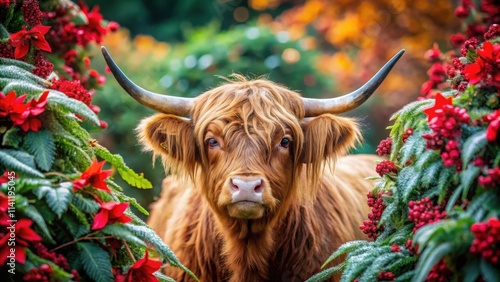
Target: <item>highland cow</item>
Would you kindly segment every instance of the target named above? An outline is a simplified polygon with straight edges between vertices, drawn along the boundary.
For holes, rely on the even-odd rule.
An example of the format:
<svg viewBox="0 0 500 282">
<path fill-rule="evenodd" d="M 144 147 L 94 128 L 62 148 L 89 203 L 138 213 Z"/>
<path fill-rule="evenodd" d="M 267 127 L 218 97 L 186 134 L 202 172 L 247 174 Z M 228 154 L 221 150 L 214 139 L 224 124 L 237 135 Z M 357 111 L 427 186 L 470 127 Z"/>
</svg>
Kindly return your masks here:
<svg viewBox="0 0 500 282">
<path fill-rule="evenodd" d="M 365 85 L 350 94 L 330 99 L 303 98 L 297 93 L 265 79 L 248 80 L 239 75 L 233 75 L 231 80 L 194 98 L 185 98 L 162 95 L 142 89 L 126 78 L 103 47 L 103 53 L 110 69 L 121 86 L 136 100 L 146 106 L 160 112 L 142 121 L 137 129 L 139 138 L 145 149 L 162 158 L 164 165 L 171 174 L 164 180 L 161 198 L 152 205 L 149 223 L 171 248 L 183 264 L 195 273 L 201 281 L 303 281 L 319 271 L 323 262 L 344 242 L 366 238 L 358 227 L 367 216 L 366 194 L 373 185 L 364 178 L 373 175 L 376 157 L 365 155 L 343 156 L 362 138 L 356 120 L 335 115 L 355 108 L 363 103 L 383 81 L 404 51 L 399 52 Z M 182 281 L 190 280 L 189 276 L 180 269 L 168 267 L 165 272 L 174 279 Z"/>
</svg>

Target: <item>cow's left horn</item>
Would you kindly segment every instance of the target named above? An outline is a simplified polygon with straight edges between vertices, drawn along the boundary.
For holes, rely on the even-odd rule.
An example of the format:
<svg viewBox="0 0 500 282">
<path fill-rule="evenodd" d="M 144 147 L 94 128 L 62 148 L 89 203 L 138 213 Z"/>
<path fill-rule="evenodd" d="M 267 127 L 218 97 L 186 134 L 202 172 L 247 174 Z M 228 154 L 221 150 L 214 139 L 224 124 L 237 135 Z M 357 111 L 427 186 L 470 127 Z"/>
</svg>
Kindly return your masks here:
<svg viewBox="0 0 500 282">
<path fill-rule="evenodd" d="M 405 51 L 403 48 L 381 68 L 369 81 L 357 90 L 348 94 L 339 97 L 327 99 L 323 99 L 303 98 L 305 113 L 305 117 L 312 117 L 327 113 L 332 114 L 344 113 L 353 109 L 359 106 L 369 98 L 382 82 Z"/>
<path fill-rule="evenodd" d="M 164 95 L 148 91 L 140 87 L 133 82 L 124 74 L 111 57 L 105 47 L 103 45 L 101 49 L 106 62 L 115 78 L 120 85 L 130 96 L 143 105 L 148 107 L 156 111 L 160 112 L 184 117 L 188 117 L 193 105 L 193 98 L 187 98 Z"/>
</svg>

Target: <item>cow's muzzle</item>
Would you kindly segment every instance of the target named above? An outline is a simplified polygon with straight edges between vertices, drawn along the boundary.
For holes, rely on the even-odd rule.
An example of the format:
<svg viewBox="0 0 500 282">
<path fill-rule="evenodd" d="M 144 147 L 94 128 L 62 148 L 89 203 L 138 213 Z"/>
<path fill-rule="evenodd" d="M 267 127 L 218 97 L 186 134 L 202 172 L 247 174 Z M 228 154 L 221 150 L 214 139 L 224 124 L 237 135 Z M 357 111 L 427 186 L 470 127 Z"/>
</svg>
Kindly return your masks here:
<svg viewBox="0 0 500 282">
<path fill-rule="evenodd" d="M 263 195 L 265 187 L 265 181 L 259 177 L 252 177 L 238 176 L 230 179 L 230 191 L 232 198 L 231 204 L 228 207 L 229 215 L 236 218 L 255 219 L 262 217 L 264 214 L 265 208 L 263 200 Z"/>
</svg>

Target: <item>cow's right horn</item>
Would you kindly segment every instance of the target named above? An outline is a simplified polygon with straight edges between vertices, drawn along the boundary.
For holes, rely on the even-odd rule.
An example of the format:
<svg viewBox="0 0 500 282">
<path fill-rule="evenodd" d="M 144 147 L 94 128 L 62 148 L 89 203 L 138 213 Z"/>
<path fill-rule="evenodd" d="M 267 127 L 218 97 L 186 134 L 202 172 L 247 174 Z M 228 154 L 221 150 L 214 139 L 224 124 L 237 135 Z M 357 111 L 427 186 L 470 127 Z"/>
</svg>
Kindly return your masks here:
<svg viewBox="0 0 500 282">
<path fill-rule="evenodd" d="M 345 95 L 338 97 L 326 99 L 303 98 L 305 113 L 305 117 L 314 117 L 325 113 L 334 114 L 343 113 L 352 110 L 359 106 L 369 98 L 383 81 L 399 59 L 403 54 L 405 50 L 403 49 L 396 54 L 365 84 L 355 91 Z"/>
<path fill-rule="evenodd" d="M 104 46 L 102 46 L 101 49 L 106 62 L 115 78 L 120 85 L 130 96 L 143 105 L 159 112 L 185 117 L 188 117 L 193 106 L 194 98 L 177 97 L 159 94 L 143 89 L 130 80 L 121 70 L 114 61 Z"/>
</svg>

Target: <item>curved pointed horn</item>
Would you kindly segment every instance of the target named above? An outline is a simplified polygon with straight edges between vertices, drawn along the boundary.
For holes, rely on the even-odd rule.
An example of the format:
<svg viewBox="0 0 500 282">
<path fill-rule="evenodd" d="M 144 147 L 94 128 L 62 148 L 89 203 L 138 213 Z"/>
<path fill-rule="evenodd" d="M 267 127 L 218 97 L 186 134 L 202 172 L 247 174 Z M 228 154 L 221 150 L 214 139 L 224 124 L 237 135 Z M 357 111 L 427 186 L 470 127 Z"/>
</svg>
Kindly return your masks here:
<svg viewBox="0 0 500 282">
<path fill-rule="evenodd" d="M 193 106 L 194 99 L 192 98 L 179 97 L 164 95 L 148 91 L 140 87 L 130 80 L 121 70 L 114 61 L 104 46 L 102 45 L 101 50 L 106 62 L 115 78 L 120 85 L 130 96 L 143 105 L 159 112 L 185 117 L 188 117 Z"/>
<path fill-rule="evenodd" d="M 380 85 L 389 73 L 393 67 L 406 50 L 402 49 L 383 66 L 369 81 L 357 90 L 348 94 L 339 97 L 328 99 L 324 99 L 302 98 L 304 105 L 305 113 L 305 117 L 312 117 L 327 113 L 334 114 L 343 113 L 356 108 L 366 101 Z"/>
</svg>

